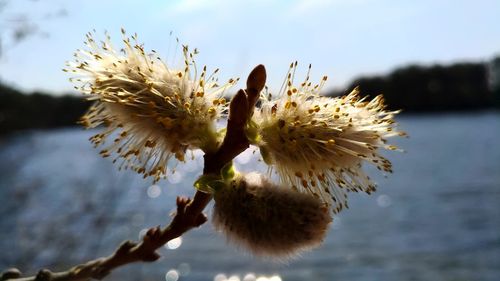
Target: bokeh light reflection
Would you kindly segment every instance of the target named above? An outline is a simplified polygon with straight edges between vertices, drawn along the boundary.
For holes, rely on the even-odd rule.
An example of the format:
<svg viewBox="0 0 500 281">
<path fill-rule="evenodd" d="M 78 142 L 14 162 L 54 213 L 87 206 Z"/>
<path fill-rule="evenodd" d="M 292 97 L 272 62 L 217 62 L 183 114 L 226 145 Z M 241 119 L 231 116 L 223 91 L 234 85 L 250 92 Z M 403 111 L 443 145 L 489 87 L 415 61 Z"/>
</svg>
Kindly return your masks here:
<svg viewBox="0 0 500 281">
<path fill-rule="evenodd" d="M 159 186 L 154 184 L 148 187 L 147 192 L 148 197 L 153 199 L 159 197 L 161 194 L 161 188 Z"/>
<path fill-rule="evenodd" d="M 178 237 L 171 240 L 166 243 L 165 247 L 170 250 L 174 250 L 178 248 L 182 245 L 182 237 Z"/>
<path fill-rule="evenodd" d="M 177 270 L 173 269 L 169 270 L 165 275 L 165 280 L 168 281 L 177 281 L 179 278 L 179 274 Z"/>
<path fill-rule="evenodd" d="M 216 275 L 215 276 L 213 280 L 214 281 L 225 281 L 227 280 L 227 276 L 224 274 L 220 273 Z"/>
<path fill-rule="evenodd" d="M 382 194 L 377 197 L 377 202 L 378 206 L 384 208 L 388 207 L 392 204 L 392 200 L 391 199 L 388 195 Z"/>
</svg>

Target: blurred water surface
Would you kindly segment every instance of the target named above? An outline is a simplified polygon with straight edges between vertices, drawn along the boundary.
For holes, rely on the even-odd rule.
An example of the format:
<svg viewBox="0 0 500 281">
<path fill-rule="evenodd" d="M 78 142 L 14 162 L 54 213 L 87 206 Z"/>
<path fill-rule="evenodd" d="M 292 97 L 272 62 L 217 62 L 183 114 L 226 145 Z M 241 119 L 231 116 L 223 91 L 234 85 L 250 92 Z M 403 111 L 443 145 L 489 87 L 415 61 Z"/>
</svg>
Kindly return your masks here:
<svg viewBox="0 0 500 281">
<path fill-rule="evenodd" d="M 224 280 L 224 276 L 231 280 L 252 280 L 260 276 L 267 276 L 269 280 L 482 280 L 500 280 L 500 115 L 497 111 L 481 113 L 403 116 L 399 119 L 402 128 L 410 134 L 411 138 L 395 141 L 408 153 L 387 153 L 394 165 L 394 173 L 386 178 L 372 170 L 373 178 L 379 183 L 379 190 L 374 195 L 350 194 L 350 208 L 337 216 L 323 246 L 290 262 L 272 262 L 255 259 L 242 250 L 227 245 L 225 238 L 214 232 L 210 223 L 190 232 L 161 250 L 164 259 L 152 264 L 136 264 L 115 271 L 107 280 Z M 61 270 L 71 265 L 111 253 L 123 239 L 138 239 L 144 228 L 167 223 L 177 194 L 193 195 L 192 181 L 200 172 L 202 163 L 199 152 L 196 159 L 180 166 L 174 176 L 155 185 L 130 172 L 117 171 L 109 159 L 102 159 L 87 140 L 92 133 L 78 129 L 42 131 L 19 134 L 0 142 L 0 269 L 16 266 L 24 272 L 33 273 L 42 266 Z M 239 169 L 249 171 L 259 166 L 250 150 L 236 160 Z"/>
</svg>

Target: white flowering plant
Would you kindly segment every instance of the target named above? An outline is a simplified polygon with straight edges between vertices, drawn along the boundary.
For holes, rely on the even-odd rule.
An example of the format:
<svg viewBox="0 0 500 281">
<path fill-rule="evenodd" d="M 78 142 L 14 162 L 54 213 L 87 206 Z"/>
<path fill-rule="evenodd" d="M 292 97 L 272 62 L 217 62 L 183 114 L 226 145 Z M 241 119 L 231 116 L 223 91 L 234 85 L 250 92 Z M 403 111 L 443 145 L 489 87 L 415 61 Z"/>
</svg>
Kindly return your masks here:
<svg viewBox="0 0 500 281">
<path fill-rule="evenodd" d="M 206 222 L 203 210 L 211 200 L 215 201 L 212 220 L 215 228 L 233 242 L 260 256 L 283 260 L 320 245 L 326 234 L 333 215 L 348 207 L 348 192 L 375 192 L 376 186 L 362 169 L 366 162 L 386 173 L 392 172 L 391 162 L 380 154 L 381 150 L 399 150 L 396 146 L 388 144 L 387 138 L 406 135 L 398 129 L 394 117 L 399 111 L 387 111 L 382 95 L 369 100 L 360 96 L 358 88 L 346 96 L 330 98 L 320 95 L 326 76 L 317 85 L 309 81 L 310 65 L 306 78 L 298 84 L 295 78 L 297 63 L 291 64 L 282 88 L 275 98 L 265 90 L 266 71 L 263 65 L 259 65 L 250 73 L 244 90 L 239 90 L 228 103 L 224 97 L 239 79 L 233 79 L 221 84 L 216 77 L 218 70 L 209 75 L 205 66 L 199 70 L 195 62 L 196 49 L 191 52 L 187 46 L 183 46 L 183 66 L 178 69 L 166 64 L 155 51 L 147 51 L 134 34 L 130 39 L 123 30 L 123 49 L 115 49 L 108 35 L 98 43 L 93 32 L 86 35 L 85 49 L 77 50 L 74 60 L 69 62 L 64 70 L 72 75 L 70 79 L 78 90 L 94 103 L 81 119 L 81 124 L 88 128 L 101 128 L 100 132 L 90 139 L 104 157 L 111 157 L 120 169 L 131 169 L 156 182 L 165 177 L 179 165 L 191 158 L 185 156 L 199 148 L 205 153 L 203 174 L 194 182 L 196 193 L 192 199 L 177 197 L 177 210 L 169 226 L 151 228 L 140 242 L 125 241 L 112 255 L 82 264 L 63 272 L 53 272 L 43 269 L 36 276 L 21 278 L 19 272 L 13 269 L 4 272 L 1 280 L 78 280 L 101 279 L 118 267 L 132 262 L 157 260 L 159 256 L 156 250 L 169 241 Z M 245 174 L 235 170 L 231 160 L 251 146 L 258 147 L 263 160 L 270 167 L 268 176 L 254 173 Z M 217 129 L 216 124 L 219 119 L 227 119 L 227 128 Z M 279 180 L 274 183 L 269 175 L 276 171 Z"/>
</svg>

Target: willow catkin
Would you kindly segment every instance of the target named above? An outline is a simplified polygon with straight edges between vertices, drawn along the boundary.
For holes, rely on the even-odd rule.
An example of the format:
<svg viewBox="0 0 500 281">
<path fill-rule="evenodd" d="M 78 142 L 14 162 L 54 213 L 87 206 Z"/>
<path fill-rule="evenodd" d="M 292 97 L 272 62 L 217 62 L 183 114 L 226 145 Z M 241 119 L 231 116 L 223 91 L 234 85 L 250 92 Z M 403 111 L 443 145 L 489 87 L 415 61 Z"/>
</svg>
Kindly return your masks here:
<svg viewBox="0 0 500 281">
<path fill-rule="evenodd" d="M 297 85 L 293 80 L 296 64 L 292 64 L 284 89 L 275 99 L 263 100 L 260 108 L 253 117 L 259 137 L 254 144 L 258 146 L 264 159 L 278 175 L 282 185 L 318 196 L 329 205 L 333 213 L 337 213 L 348 206 L 347 192 L 365 192 L 369 194 L 376 190 L 376 184 L 367 176 L 363 165 L 372 164 L 384 173 L 392 173 L 392 163 L 381 154 L 382 150 L 400 150 L 394 145 L 388 144 L 388 138 L 407 135 L 398 129 L 398 125 L 393 118 L 400 111 L 389 111 L 381 94 L 371 100 L 361 96 L 357 88 L 347 95 L 333 98 L 319 95 L 326 78 L 325 76 L 319 84 L 313 86 L 309 80 L 309 74 L 304 82 Z"/>
<path fill-rule="evenodd" d="M 329 224 L 332 220 L 329 210 L 322 201 L 309 194 L 302 193 L 278 186 L 270 182 L 259 174 L 254 173 L 243 176 L 239 176 L 227 187 L 219 190 L 214 194 L 215 202 L 213 217 L 215 229 L 225 234 L 230 241 L 247 249 L 256 255 L 284 259 L 291 257 L 303 251 L 317 246 L 323 241 Z"/>
<path fill-rule="evenodd" d="M 95 102 L 81 119 L 81 123 L 88 128 L 102 127 L 102 131 L 91 138 L 96 147 L 101 147 L 100 154 L 104 157 L 114 157 L 113 162 L 117 162 L 120 168 L 131 169 L 147 177 L 153 177 L 156 182 L 167 175 L 167 166 L 172 158 L 183 161 L 188 150 L 201 149 L 206 152 L 214 151 L 217 147 L 218 139 L 216 124 L 218 119 L 225 116 L 227 105 L 223 96 L 226 90 L 238 81 L 234 79 L 220 85 L 215 76 L 216 71 L 211 75 L 207 75 L 206 66 L 198 73 L 194 56 L 198 51 L 190 52 L 187 46 L 183 46 L 183 58 L 184 66 L 178 69 L 172 67 L 162 60 L 156 52 L 146 50 L 143 45 L 137 41 L 137 36 L 127 37 L 123 29 L 123 49 L 114 48 L 109 35 L 100 44 L 93 32 L 86 35 L 85 49 L 76 50 L 74 61 L 68 61 L 66 71 L 72 75 L 71 81 L 75 84 L 75 88 L 85 94 L 88 100 Z"/>
</svg>

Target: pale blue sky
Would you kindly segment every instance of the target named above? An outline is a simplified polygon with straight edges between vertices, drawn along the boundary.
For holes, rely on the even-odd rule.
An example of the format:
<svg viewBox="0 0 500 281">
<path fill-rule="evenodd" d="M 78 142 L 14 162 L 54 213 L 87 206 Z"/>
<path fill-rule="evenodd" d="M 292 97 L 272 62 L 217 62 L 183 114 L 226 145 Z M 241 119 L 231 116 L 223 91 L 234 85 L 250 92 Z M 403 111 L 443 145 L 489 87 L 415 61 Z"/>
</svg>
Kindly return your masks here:
<svg viewBox="0 0 500 281">
<path fill-rule="evenodd" d="M 328 88 L 344 88 L 350 80 L 359 75 L 385 73 L 396 67 L 412 63 L 426 64 L 473 60 L 487 60 L 500 52 L 500 1 L 421 0 L 417 1 L 403 0 L 341 0 L 249 1 L 221 0 L 144 1 L 118 0 L 114 1 L 90 0 L 81 1 L 47 0 L 32 1 L 17 0 L 9 1 L 8 5 L 0 14 L 7 21 L 19 12 L 29 13 L 40 25 L 40 30 L 49 33 L 49 37 L 33 36 L 11 48 L 6 49 L 0 60 L 0 80 L 26 90 L 40 89 L 58 92 L 71 90 L 72 86 L 67 80 L 68 76 L 61 71 L 65 60 L 70 59 L 75 49 L 83 47 L 84 33 L 95 28 L 99 32 L 108 30 L 118 44 L 120 40 L 119 30 L 122 26 L 130 33 L 136 31 L 147 49 L 155 49 L 165 57 L 168 50 L 170 30 L 184 43 L 199 49 L 198 61 L 200 65 L 206 64 L 210 69 L 221 68 L 221 79 L 232 77 L 244 77 L 257 63 L 265 64 L 268 70 L 270 88 L 278 88 L 290 62 L 298 59 L 303 74 L 310 62 L 313 66 L 312 76 L 318 81 L 322 75 L 329 75 Z M 67 10 L 68 17 L 63 18 L 45 19 L 45 13 L 57 11 L 63 7 Z M 7 29 L 2 28 L 2 35 L 7 36 Z"/>
</svg>

